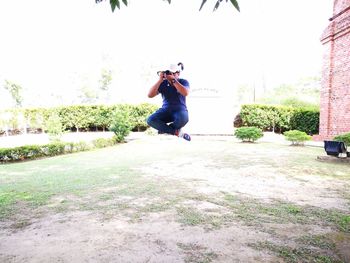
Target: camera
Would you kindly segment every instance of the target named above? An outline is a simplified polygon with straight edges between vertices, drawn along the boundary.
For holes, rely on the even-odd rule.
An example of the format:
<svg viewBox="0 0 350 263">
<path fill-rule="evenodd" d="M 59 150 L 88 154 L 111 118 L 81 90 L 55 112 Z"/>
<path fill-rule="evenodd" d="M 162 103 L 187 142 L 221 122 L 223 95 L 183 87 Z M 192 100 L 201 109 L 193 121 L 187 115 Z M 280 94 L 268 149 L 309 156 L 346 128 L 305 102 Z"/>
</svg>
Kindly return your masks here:
<svg viewBox="0 0 350 263">
<path fill-rule="evenodd" d="M 178 73 L 184 69 L 183 63 L 179 62 L 176 66 L 176 64 L 171 64 L 169 68 L 170 69 L 168 69 L 164 71 L 158 71 L 157 74 L 159 75 L 163 73 L 163 74 L 167 76 L 172 75 L 176 72 L 177 73 Z"/>
<path fill-rule="evenodd" d="M 172 75 L 173 74 L 170 70 L 167 70 L 163 71 L 158 71 L 157 73 L 159 76 L 162 72 L 163 73 L 166 75 Z"/>
</svg>

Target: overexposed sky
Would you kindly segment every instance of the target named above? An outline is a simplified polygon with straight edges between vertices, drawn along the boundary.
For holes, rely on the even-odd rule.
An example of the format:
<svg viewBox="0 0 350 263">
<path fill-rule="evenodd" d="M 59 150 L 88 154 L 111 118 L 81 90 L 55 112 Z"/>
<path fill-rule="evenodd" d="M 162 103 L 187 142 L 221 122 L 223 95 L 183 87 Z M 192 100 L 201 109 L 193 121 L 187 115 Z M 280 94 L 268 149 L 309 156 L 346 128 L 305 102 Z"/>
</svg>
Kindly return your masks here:
<svg viewBox="0 0 350 263">
<path fill-rule="evenodd" d="M 267 87 L 295 81 L 302 77 L 319 75 L 322 63 L 322 46 L 319 39 L 332 14 L 333 0 L 240 0 L 241 12 L 237 12 L 229 2 L 223 4 L 216 12 L 211 12 L 216 1 L 208 1 L 201 12 L 198 12 L 201 0 L 173 0 L 171 5 L 161 0 L 130 0 L 128 7 L 123 6 L 112 14 L 108 1 L 96 5 L 94 0 L 22 0 L 10 1 L 0 0 L 0 86 L 6 79 L 21 85 L 27 93 L 36 98 L 39 106 L 50 104 L 50 96 L 62 97 L 63 104 L 82 86 L 92 86 L 100 76 L 102 68 L 112 69 L 113 73 L 113 101 L 147 100 L 146 95 L 150 85 L 157 80 L 156 71 L 164 68 L 167 64 L 182 61 L 186 67 L 183 76 L 189 80 L 193 89 L 206 89 L 231 90 L 242 84 L 260 85 L 263 78 Z M 5 106 L 5 94 L 0 87 L 0 104 Z"/>
</svg>

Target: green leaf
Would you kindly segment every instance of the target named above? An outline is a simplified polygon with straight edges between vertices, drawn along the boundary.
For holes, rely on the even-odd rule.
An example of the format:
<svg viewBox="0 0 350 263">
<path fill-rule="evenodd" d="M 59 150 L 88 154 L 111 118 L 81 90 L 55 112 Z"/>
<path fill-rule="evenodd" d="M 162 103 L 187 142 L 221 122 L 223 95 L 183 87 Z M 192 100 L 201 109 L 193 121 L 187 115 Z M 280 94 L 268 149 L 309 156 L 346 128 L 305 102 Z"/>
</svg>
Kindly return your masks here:
<svg viewBox="0 0 350 263">
<path fill-rule="evenodd" d="M 219 6 L 221 1 L 219 0 L 218 0 L 215 5 L 213 11 L 216 11 L 217 10 Z"/>
<path fill-rule="evenodd" d="M 125 5 L 127 6 L 128 4 L 127 0 L 122 0 Z"/>
<path fill-rule="evenodd" d="M 239 11 L 240 11 L 240 8 L 238 3 L 237 0 L 230 0 L 234 7 Z"/>
<path fill-rule="evenodd" d="M 120 5 L 119 0 L 110 0 L 110 3 L 112 10 L 113 13 L 115 9 L 117 6 L 119 10 L 120 9 Z"/>
<path fill-rule="evenodd" d="M 207 0 L 203 0 L 200 7 L 199 11 L 201 11 L 202 7 L 203 7 Z"/>
</svg>

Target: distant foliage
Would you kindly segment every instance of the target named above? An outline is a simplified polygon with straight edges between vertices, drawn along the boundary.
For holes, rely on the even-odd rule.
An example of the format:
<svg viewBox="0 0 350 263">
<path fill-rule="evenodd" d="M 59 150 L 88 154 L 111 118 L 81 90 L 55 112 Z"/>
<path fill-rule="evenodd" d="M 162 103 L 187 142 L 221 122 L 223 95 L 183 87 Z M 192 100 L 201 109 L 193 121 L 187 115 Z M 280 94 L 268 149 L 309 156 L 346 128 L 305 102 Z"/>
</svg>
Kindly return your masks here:
<svg viewBox="0 0 350 263">
<path fill-rule="evenodd" d="M 22 94 L 23 90 L 21 86 L 17 84 L 7 80 L 5 80 L 5 84 L 4 86 L 5 90 L 7 90 L 10 94 L 14 102 L 15 107 L 21 107 L 23 102 L 23 98 Z"/>
<path fill-rule="evenodd" d="M 321 80 L 319 75 L 317 76 L 305 77 L 300 79 L 295 82 L 287 84 L 283 84 L 270 88 L 266 90 L 256 98 L 256 102 L 262 104 L 279 105 L 295 107 L 299 108 L 302 107 L 319 107 L 319 101 L 321 85 Z"/>
<path fill-rule="evenodd" d="M 350 147 L 350 132 L 346 133 L 345 133 L 335 136 L 333 140 L 338 141 L 344 142 L 347 147 Z"/>
<path fill-rule="evenodd" d="M 315 103 L 306 102 L 298 98 L 294 97 L 290 97 L 281 101 L 281 105 L 289 107 L 300 108 L 319 108 L 319 105 L 313 104 Z"/>
<path fill-rule="evenodd" d="M 297 130 L 296 130 L 285 131 L 284 135 L 286 139 L 287 140 L 292 142 L 292 145 L 304 145 L 305 141 L 311 140 L 311 136 L 308 135 L 304 132 Z"/>
<path fill-rule="evenodd" d="M 254 142 L 260 138 L 263 137 L 263 133 L 262 130 L 256 127 L 240 127 L 242 128 L 237 128 L 234 133 L 234 136 L 243 141 L 244 142 Z"/>
</svg>

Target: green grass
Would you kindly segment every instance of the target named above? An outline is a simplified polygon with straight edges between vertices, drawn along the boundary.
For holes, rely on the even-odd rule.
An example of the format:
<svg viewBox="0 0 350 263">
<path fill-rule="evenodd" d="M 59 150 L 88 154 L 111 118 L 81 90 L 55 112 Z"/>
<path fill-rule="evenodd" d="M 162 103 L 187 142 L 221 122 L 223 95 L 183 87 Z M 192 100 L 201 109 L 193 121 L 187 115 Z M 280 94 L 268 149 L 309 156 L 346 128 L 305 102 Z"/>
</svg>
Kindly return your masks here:
<svg viewBox="0 0 350 263">
<path fill-rule="evenodd" d="M 180 222 L 181 222 L 187 225 L 194 226 L 198 225 L 205 224 L 207 221 L 206 217 L 200 212 L 195 209 L 196 208 L 191 208 L 179 207 L 177 210 L 178 214 L 180 217 Z"/>
<path fill-rule="evenodd" d="M 304 247 L 299 247 L 295 248 L 288 246 L 276 244 L 269 241 L 260 242 L 249 245 L 255 249 L 260 250 L 267 250 L 273 252 L 281 258 L 286 262 L 291 263 L 305 262 L 326 263 L 340 263 L 342 262 L 339 258 L 329 255 L 325 252 L 321 252 L 316 250 Z"/>
<path fill-rule="evenodd" d="M 114 155 L 116 147 L 111 148 L 89 152 L 60 156 L 47 159 L 28 162 L 4 165 L 0 166 L 0 219 L 5 218 L 13 214 L 16 210 L 16 203 L 21 203 L 31 207 L 37 207 L 47 204 L 50 199 L 55 196 L 69 194 L 77 196 L 83 196 L 97 189 L 113 185 L 119 185 L 126 184 L 131 186 L 138 185 L 137 181 L 140 176 L 128 167 L 128 159 L 123 160 L 122 156 L 118 156 L 119 161 L 116 161 L 112 158 L 103 158 L 103 154 L 110 155 Z M 131 191 L 136 191 L 134 187 Z"/>
<path fill-rule="evenodd" d="M 299 237 L 297 241 L 305 245 L 311 245 L 311 246 L 323 249 L 328 249 L 330 250 L 335 249 L 335 245 L 333 241 L 329 239 L 326 235 L 307 235 L 305 236 Z"/>
<path fill-rule="evenodd" d="M 181 243 L 177 243 L 177 246 L 182 250 L 185 255 L 185 260 L 183 260 L 187 263 L 209 263 L 214 261 L 215 263 L 215 259 L 219 256 L 215 253 L 211 251 L 207 251 L 208 249 L 199 245 L 191 243 L 187 244 Z"/>
<path fill-rule="evenodd" d="M 234 197 L 229 194 L 224 194 L 224 200 L 221 204 L 225 206 L 230 207 L 238 218 L 247 224 L 251 225 L 265 223 L 284 223 L 307 224 L 314 224 L 333 227 L 345 233 L 350 233 L 350 215 L 339 210 L 333 209 L 325 209 L 316 207 L 295 205 L 295 204 L 278 201 L 264 203 L 257 199 L 251 199 L 243 198 L 238 196 Z"/>
</svg>

